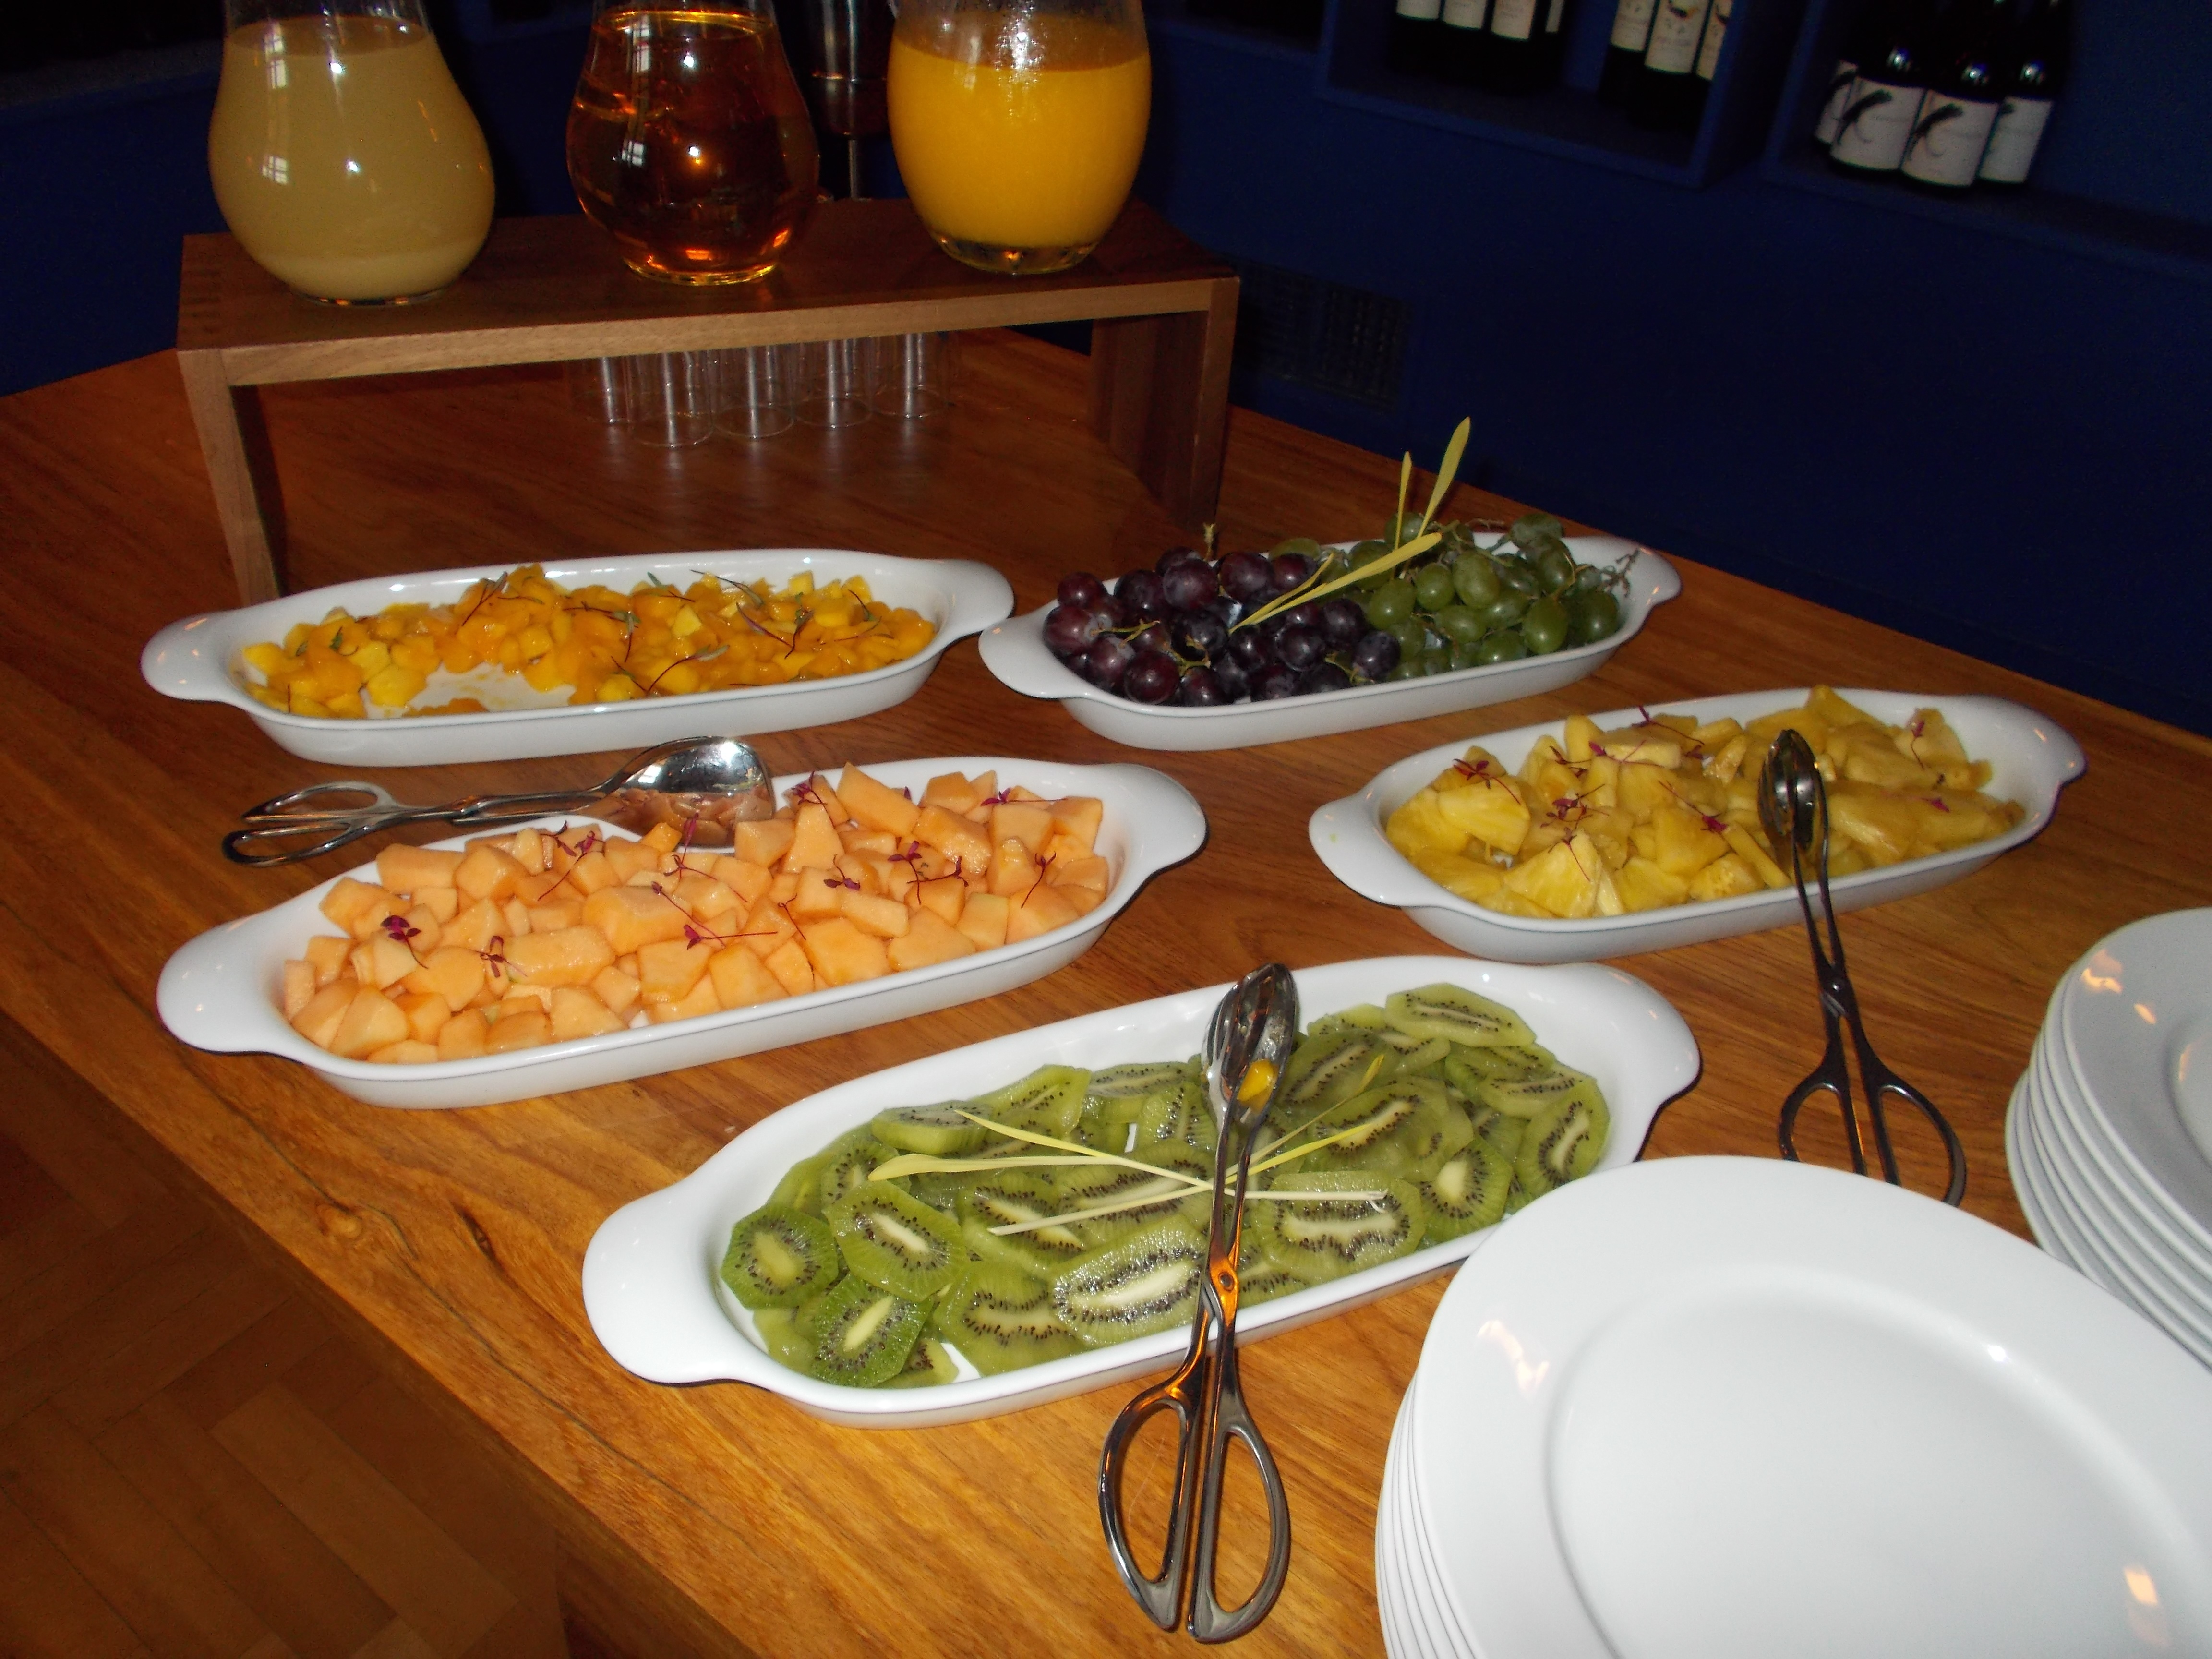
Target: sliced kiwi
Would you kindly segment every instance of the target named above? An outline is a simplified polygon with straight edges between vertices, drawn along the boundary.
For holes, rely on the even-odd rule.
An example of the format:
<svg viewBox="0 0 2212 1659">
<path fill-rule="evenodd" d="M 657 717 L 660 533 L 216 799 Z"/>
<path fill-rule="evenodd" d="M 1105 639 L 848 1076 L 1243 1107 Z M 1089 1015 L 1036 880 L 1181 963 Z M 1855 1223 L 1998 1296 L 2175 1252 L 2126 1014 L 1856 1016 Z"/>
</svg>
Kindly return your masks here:
<svg viewBox="0 0 2212 1659">
<path fill-rule="evenodd" d="M 1438 1243 L 1492 1224 L 1502 1218 L 1513 1176 L 1512 1165 L 1478 1137 L 1446 1158 L 1432 1176 L 1413 1182 L 1427 1210 L 1423 1243 Z"/>
<path fill-rule="evenodd" d="M 922 1329 L 927 1310 L 921 1304 L 852 1275 L 846 1278 L 825 1297 L 811 1322 L 812 1341 L 807 1370 L 820 1380 L 857 1387 L 872 1387 L 899 1374 Z"/>
<path fill-rule="evenodd" d="M 1486 1104 L 1476 1104 L 1471 1109 L 1476 1133 L 1510 1164 L 1516 1156 L 1523 1136 L 1525 1120 L 1511 1117 Z"/>
<path fill-rule="evenodd" d="M 1387 1176 L 1431 1169 L 1473 1135 L 1467 1115 L 1452 1106 L 1445 1085 L 1429 1078 L 1401 1076 L 1332 1107 L 1312 1124 L 1310 1133 L 1316 1140 L 1341 1134 L 1343 1138 L 1285 1168 L 1285 1182 L 1297 1184 L 1288 1170 L 1363 1170 Z"/>
<path fill-rule="evenodd" d="M 1550 1072 L 1522 1078 L 1483 1079 L 1477 1096 L 1481 1103 L 1514 1118 L 1532 1119 L 1558 1103 L 1575 1098 L 1594 1102 L 1602 1109 L 1602 1098 L 1593 1079 L 1569 1068 L 1559 1067 Z"/>
<path fill-rule="evenodd" d="M 1516 1175 L 1509 1188 L 1504 1212 L 1510 1216 L 1524 1207 L 1530 1201 L 1530 1195 L 1522 1185 Z"/>
<path fill-rule="evenodd" d="M 981 1373 L 993 1375 L 1074 1352 L 1083 1346 L 1057 1315 L 1050 1279 L 1006 1264 L 988 1261 L 970 1266 L 934 1321 L 935 1328 Z"/>
<path fill-rule="evenodd" d="M 1010 1235 L 993 1235 L 988 1230 L 997 1226 L 1033 1223 L 1057 1216 L 1068 1207 L 1053 1182 L 1041 1172 L 1018 1169 L 979 1179 L 961 1194 L 958 1202 L 962 1234 L 974 1250 L 1015 1260 L 1047 1276 L 1090 1249 L 1094 1243 L 1071 1225 L 1056 1224 Z"/>
<path fill-rule="evenodd" d="M 769 1205 L 791 1207 L 819 1216 L 822 1207 L 819 1199 L 819 1176 L 828 1155 L 825 1152 L 796 1163 L 781 1179 L 769 1197 Z"/>
<path fill-rule="evenodd" d="M 1052 1284 L 1053 1304 L 1062 1322 L 1087 1346 L 1097 1346 L 1190 1322 L 1205 1271 L 1206 1243 L 1195 1229 L 1179 1220 L 1150 1224 L 1118 1244 L 1083 1257 L 1057 1275 Z"/>
<path fill-rule="evenodd" d="M 1386 999 L 1385 1017 L 1390 1025 L 1402 1033 L 1422 1038 L 1441 1038 L 1449 1042 L 1473 1047 L 1532 1044 L 1534 1034 L 1516 1012 L 1461 987 L 1441 983 L 1392 994 Z"/>
<path fill-rule="evenodd" d="M 831 1207 L 827 1216 L 849 1274 L 918 1303 L 949 1286 L 967 1259 L 957 1227 L 950 1218 L 888 1182 L 867 1182 Z"/>
<path fill-rule="evenodd" d="M 1374 1033 L 1340 1025 L 1332 1030 L 1304 1037 L 1294 1049 L 1282 1087 L 1271 1110 L 1271 1116 L 1286 1127 L 1296 1127 L 1322 1111 L 1393 1076 L 1397 1069 L 1397 1055 Z"/>
<path fill-rule="evenodd" d="M 1583 1078 L 1584 1087 L 1555 1100 L 1528 1121 L 1514 1167 L 1518 1183 L 1534 1197 L 1589 1172 L 1601 1154 L 1609 1129 L 1609 1112 L 1594 1083 Z"/>
<path fill-rule="evenodd" d="M 877 1115 L 869 1125 L 876 1139 L 902 1152 L 947 1158 L 960 1157 L 981 1146 L 988 1131 L 961 1114 L 967 1109 L 962 1103 L 946 1103 L 930 1106 L 890 1109 Z"/>
<path fill-rule="evenodd" d="M 1310 1284 L 1325 1281 L 1401 1256 L 1419 1245 L 1426 1218 L 1422 1200 L 1412 1183 L 1367 1172 L 1344 1170 L 1299 1174 L 1293 1168 L 1279 1171 L 1279 1185 L 1287 1190 L 1377 1194 L 1372 1197 L 1349 1196 L 1269 1200 L 1255 1196 L 1248 1212 L 1263 1253 L 1273 1264 Z"/>
<path fill-rule="evenodd" d="M 1346 1025 L 1371 1030 L 1386 1030 L 1389 1024 L 1386 1013 L 1382 1008 L 1372 1004 L 1361 1004 L 1338 1011 L 1332 1018 Z"/>
<path fill-rule="evenodd" d="M 748 1215 L 735 1224 L 719 1273 L 739 1304 L 751 1310 L 794 1307 L 827 1291 L 845 1271 L 836 1240 L 830 1225 L 822 1219 L 791 1206 L 772 1203 Z"/>
<path fill-rule="evenodd" d="M 814 1160 L 817 1166 L 814 1203 L 799 1206 L 825 1216 L 832 1207 L 857 1188 L 866 1184 L 875 1166 L 900 1153 L 874 1137 L 872 1126 L 863 1126 L 841 1137 Z"/>
<path fill-rule="evenodd" d="M 1110 1208 L 1114 1212 L 1072 1224 L 1091 1247 L 1114 1243 L 1144 1225 L 1177 1212 L 1200 1226 L 1206 1223 L 1211 1193 L 1194 1194 L 1184 1183 L 1168 1177 L 1103 1162 L 1054 1171 L 1053 1185 L 1059 1196 L 1060 1214 Z M 1143 1200 L 1158 1200 L 1144 1207 L 1122 1208 Z"/>
<path fill-rule="evenodd" d="M 814 1345 L 812 1325 L 806 1316 L 814 1308 L 769 1308 L 757 1310 L 753 1316 L 755 1328 L 768 1354 L 787 1368 L 801 1372 L 809 1371 Z M 816 1297 L 815 1307 L 823 1299 Z"/>
<path fill-rule="evenodd" d="M 1441 1076 L 1441 1065 L 1454 1053 L 1454 1044 L 1442 1038 L 1415 1036 L 1390 1028 L 1373 1033 L 1374 1037 L 1389 1048 L 1397 1057 L 1398 1075 L 1432 1073 Z"/>
<path fill-rule="evenodd" d="M 958 1380 L 958 1368 L 947 1347 L 940 1340 L 926 1333 L 916 1340 L 902 1370 L 878 1386 L 896 1389 L 936 1386 Z"/>
<path fill-rule="evenodd" d="M 1148 1097 L 1174 1091 L 1199 1075 L 1194 1062 L 1141 1062 L 1104 1068 L 1093 1073 L 1085 1095 L 1078 1138 L 1099 1149 L 1118 1153 L 1127 1150 L 1130 1127 L 1139 1119 Z"/>
<path fill-rule="evenodd" d="M 1471 1099 L 1479 1097 L 1480 1084 L 1490 1079 L 1524 1078 L 1555 1070 L 1557 1062 L 1545 1050 L 1511 1046 L 1486 1049 L 1455 1045 L 1442 1067 L 1445 1079 Z"/>
<path fill-rule="evenodd" d="M 1023 1079 L 970 1103 L 971 1109 L 995 1121 L 1058 1139 L 1069 1139 L 1079 1124 L 1091 1073 L 1081 1068 L 1055 1066 L 1042 1067 Z"/>
</svg>

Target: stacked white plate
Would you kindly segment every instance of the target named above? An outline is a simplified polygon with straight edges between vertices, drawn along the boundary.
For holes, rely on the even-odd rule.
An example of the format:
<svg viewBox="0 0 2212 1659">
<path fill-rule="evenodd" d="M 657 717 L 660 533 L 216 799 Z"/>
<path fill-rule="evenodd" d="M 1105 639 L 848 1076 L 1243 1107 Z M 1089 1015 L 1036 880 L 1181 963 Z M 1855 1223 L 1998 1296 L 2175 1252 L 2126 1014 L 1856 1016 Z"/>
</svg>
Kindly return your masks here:
<svg viewBox="0 0 2212 1659">
<path fill-rule="evenodd" d="M 1936 1201 L 1862 1177 L 1773 1160 L 1698 1158 L 1640 1164 L 1577 1182 L 1516 1217 L 1463 1266 L 1440 1304 L 1395 1428 L 1382 1488 L 1375 1559 L 1384 1638 L 1392 1659 L 1771 1659 L 1771 1656 L 2085 1656 L 2212 1651 L 2212 1377 L 2130 1310 L 2024 1242 Z"/>
<path fill-rule="evenodd" d="M 2046 1249 L 2142 1312 L 2206 1364 L 2212 1364 L 2212 908 L 2156 915 L 2112 933 L 2073 968 L 2055 991 L 2028 1069 L 2015 1087 L 2007 1120 L 2007 1149 L 2015 1188 L 2033 1232 Z"/>
</svg>

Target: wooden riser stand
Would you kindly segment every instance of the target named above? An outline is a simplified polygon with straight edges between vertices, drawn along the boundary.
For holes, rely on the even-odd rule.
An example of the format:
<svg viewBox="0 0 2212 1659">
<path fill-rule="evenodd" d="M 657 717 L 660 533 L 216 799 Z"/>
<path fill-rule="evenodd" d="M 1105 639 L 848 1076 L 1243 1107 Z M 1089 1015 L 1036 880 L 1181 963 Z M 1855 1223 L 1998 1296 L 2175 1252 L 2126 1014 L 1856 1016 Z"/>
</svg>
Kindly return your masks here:
<svg viewBox="0 0 2212 1659">
<path fill-rule="evenodd" d="M 1090 412 L 1092 426 L 1177 520 L 1194 527 L 1213 514 L 1219 489 L 1237 289 L 1234 273 L 1133 201 L 1090 260 L 1057 276 L 1010 278 L 971 270 L 941 253 L 904 200 L 823 203 L 779 267 L 761 283 L 696 289 L 639 277 L 620 261 L 611 239 L 580 215 L 499 221 L 472 266 L 445 293 L 419 306 L 362 308 L 320 306 L 296 296 L 254 264 L 228 234 L 185 239 L 178 356 L 242 598 L 251 604 L 278 595 L 282 504 L 257 388 L 274 383 L 1081 320 L 1093 322 Z"/>
</svg>

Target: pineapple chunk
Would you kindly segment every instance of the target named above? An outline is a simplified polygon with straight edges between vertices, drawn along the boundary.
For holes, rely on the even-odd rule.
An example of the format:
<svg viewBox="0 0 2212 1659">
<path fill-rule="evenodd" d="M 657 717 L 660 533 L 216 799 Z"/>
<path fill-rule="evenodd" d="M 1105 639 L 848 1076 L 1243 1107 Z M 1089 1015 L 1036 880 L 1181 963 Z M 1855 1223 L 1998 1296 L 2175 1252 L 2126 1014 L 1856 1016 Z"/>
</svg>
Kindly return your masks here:
<svg viewBox="0 0 2212 1659">
<path fill-rule="evenodd" d="M 1731 851 L 1711 862 L 1689 880 L 1689 897 L 1694 901 L 1708 901 L 1763 890 L 1759 878 L 1742 858 Z"/>
<path fill-rule="evenodd" d="M 1614 883 L 1626 911 L 1636 912 L 1670 907 L 1682 902 L 1687 896 L 1689 882 L 1666 871 L 1649 858 L 1639 856 L 1632 858 L 1614 877 Z"/>
<path fill-rule="evenodd" d="M 1431 844 L 1443 851 L 1462 851 L 1467 837 L 1474 837 L 1488 847 L 1508 854 L 1517 854 L 1528 832 L 1532 815 L 1510 781 L 1486 773 L 1464 780 L 1459 787 L 1437 790 L 1431 797 L 1435 816 L 1459 837 L 1455 843 L 1449 833 L 1431 837 Z"/>
<path fill-rule="evenodd" d="M 1586 836 L 1577 836 L 1555 846 L 1535 860 L 1518 866 L 1505 874 L 1502 886 L 1557 917 L 1570 919 L 1589 916 L 1597 911 L 1599 877 L 1605 868 L 1601 855 Z"/>
</svg>

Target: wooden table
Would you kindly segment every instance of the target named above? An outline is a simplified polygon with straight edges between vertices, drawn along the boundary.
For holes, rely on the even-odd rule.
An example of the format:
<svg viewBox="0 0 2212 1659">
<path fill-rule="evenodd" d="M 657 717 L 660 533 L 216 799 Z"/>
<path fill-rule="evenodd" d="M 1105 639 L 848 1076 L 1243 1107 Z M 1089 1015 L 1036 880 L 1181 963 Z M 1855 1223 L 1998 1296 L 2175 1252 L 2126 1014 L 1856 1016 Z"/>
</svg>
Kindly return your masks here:
<svg viewBox="0 0 2212 1659">
<path fill-rule="evenodd" d="M 678 1177 L 765 1112 L 836 1082 L 958 1044 L 1218 979 L 1273 957 L 1296 965 L 1441 947 L 1401 917 L 1338 889 L 1307 848 L 1307 815 L 1406 751 L 1567 712 L 1824 680 L 2024 700 L 2071 730 L 2092 759 L 2041 839 L 1949 889 L 1851 916 L 1844 926 L 1867 1014 L 1884 1055 L 1948 1109 L 1969 1150 L 1972 1212 L 2021 1231 L 2001 1147 L 2002 1111 L 2057 976 L 2091 941 L 2136 916 L 2212 900 L 2202 842 L 2212 794 L 2203 740 L 1701 568 L 1607 671 L 1554 696 L 1315 743 L 1188 757 L 1133 755 L 997 685 L 962 644 L 910 703 L 866 722 L 766 740 L 775 769 L 975 751 L 1151 762 L 1186 783 L 1210 816 L 1210 845 L 1153 884 L 1079 963 L 1021 991 L 945 1013 L 641 1084 L 471 1111 L 407 1113 L 361 1106 L 275 1059 L 199 1054 L 167 1037 L 151 1008 L 163 958 L 195 932 L 280 900 L 329 872 L 234 869 L 215 850 L 235 807 L 326 774 L 280 753 L 233 711 L 163 701 L 138 681 L 135 653 L 157 624 L 232 601 L 228 562 L 175 363 L 145 359 L 0 402 L 0 498 L 13 556 L 0 563 L 0 1007 L 181 1164 L 418 1391 L 501 1451 L 521 1494 L 553 1518 L 578 1651 L 936 1654 L 1170 1651 L 1115 1582 L 1098 1534 L 1092 1472 L 1120 1389 L 973 1425 L 896 1433 L 834 1429 L 739 1387 L 656 1388 L 623 1373 L 592 1340 L 576 1269 L 593 1229 L 617 1206 Z M 267 420 L 288 460 L 295 581 L 577 554 L 741 544 L 845 545 L 996 562 L 1029 609 L 1073 568 L 1111 574 L 1172 544 L 1172 525 L 1085 423 L 1082 359 L 1007 336 L 973 339 L 963 403 L 946 420 L 658 453 L 580 421 L 547 368 L 270 389 Z M 1251 1653 L 1377 1653 L 1371 1530 L 1387 1433 L 1439 1291 L 1434 1283 L 1253 1348 L 1246 1386 L 1288 1479 L 1297 1535 L 1291 1583 Z M 1629 961 L 1685 1013 L 1705 1051 L 1704 1078 L 1660 1116 L 1646 1152 L 1771 1154 L 1778 1102 L 1817 1055 L 1820 1032 L 1802 936 L 1788 929 Z M 1394 464 L 1240 412 L 1232 422 L 1221 508 L 1225 546 L 1372 531 L 1393 496 Z M 600 776 L 609 757 L 391 776 L 403 798 Z M 1455 512 L 1504 514 L 1506 505 L 1462 490 Z"/>
</svg>

